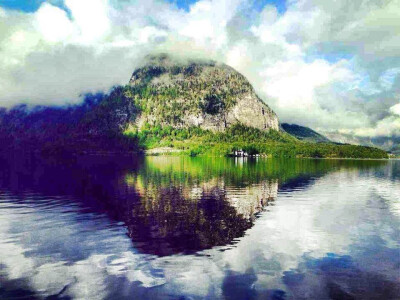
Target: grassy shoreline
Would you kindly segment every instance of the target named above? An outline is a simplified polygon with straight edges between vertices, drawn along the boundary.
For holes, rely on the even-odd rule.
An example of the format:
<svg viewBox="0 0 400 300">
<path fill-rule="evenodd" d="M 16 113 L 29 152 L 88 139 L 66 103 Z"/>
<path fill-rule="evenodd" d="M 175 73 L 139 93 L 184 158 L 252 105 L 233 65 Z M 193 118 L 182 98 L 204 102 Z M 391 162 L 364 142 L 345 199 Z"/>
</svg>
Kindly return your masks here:
<svg viewBox="0 0 400 300">
<path fill-rule="evenodd" d="M 354 159 L 387 159 L 389 155 L 385 151 L 371 147 L 344 144 L 326 143 L 314 143 L 301 141 L 286 133 L 271 130 L 269 131 L 264 131 L 239 125 L 236 125 L 229 128 L 224 132 L 211 132 L 197 128 L 181 129 L 167 128 L 159 126 L 144 128 L 141 130 L 133 129 L 125 130 L 124 135 L 129 138 L 134 139 L 143 150 L 149 154 L 162 155 L 182 155 L 197 156 L 201 155 L 212 156 L 231 156 L 235 150 L 243 150 L 250 156 L 258 155 L 262 156 L 278 158 L 322 158 L 339 159 L 343 158 Z"/>
<path fill-rule="evenodd" d="M 361 158 L 353 157 L 355 158 L 349 157 L 311 157 L 299 156 L 297 157 L 286 157 L 289 159 L 302 159 L 325 160 L 356 160 L 377 161 L 381 161 L 400 160 L 400 158 Z M 152 148 L 150 152 L 146 150 L 143 152 L 144 156 L 151 157 L 158 157 L 156 156 L 165 157 L 190 157 L 189 153 L 184 151 L 185 150 L 181 150 L 173 149 L 176 151 L 172 151 L 164 152 L 160 151 L 156 148 Z M 233 156 L 215 155 L 207 153 L 203 154 L 199 154 L 194 157 L 211 157 L 209 158 L 216 157 L 236 158 L 251 159 L 249 160 L 258 159 L 272 159 L 276 157 L 266 155 L 254 156 L 246 156 L 238 157 Z M 284 156 L 280 158 L 285 158 Z"/>
</svg>

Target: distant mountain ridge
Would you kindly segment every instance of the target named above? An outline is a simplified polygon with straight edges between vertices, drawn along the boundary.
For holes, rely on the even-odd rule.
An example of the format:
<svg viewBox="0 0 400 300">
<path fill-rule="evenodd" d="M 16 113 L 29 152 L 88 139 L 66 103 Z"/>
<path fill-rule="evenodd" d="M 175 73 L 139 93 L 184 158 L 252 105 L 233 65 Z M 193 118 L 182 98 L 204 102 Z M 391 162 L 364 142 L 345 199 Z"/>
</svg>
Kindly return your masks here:
<svg viewBox="0 0 400 300">
<path fill-rule="evenodd" d="M 310 128 L 294 124 L 282 123 L 281 125 L 284 130 L 288 133 L 297 138 L 300 140 L 309 142 L 318 143 L 332 143 L 328 138 L 315 131 Z"/>
<path fill-rule="evenodd" d="M 373 147 L 376 147 L 392 153 L 399 156 L 400 154 L 400 136 L 393 136 L 385 137 L 387 136 L 367 137 L 360 137 L 347 134 L 344 134 L 336 132 L 327 132 L 326 134 L 329 138 L 331 140 L 336 142 L 343 143 L 358 145 Z"/>
</svg>

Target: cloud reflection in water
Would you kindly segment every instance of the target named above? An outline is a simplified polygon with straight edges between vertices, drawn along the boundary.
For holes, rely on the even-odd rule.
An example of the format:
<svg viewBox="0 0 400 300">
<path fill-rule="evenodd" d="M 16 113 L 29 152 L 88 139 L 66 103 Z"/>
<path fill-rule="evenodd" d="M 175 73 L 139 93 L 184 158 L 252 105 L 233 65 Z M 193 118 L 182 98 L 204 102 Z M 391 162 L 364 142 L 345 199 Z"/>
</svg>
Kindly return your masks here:
<svg viewBox="0 0 400 300">
<path fill-rule="evenodd" d="M 28 298 L 51 296 L 89 299 L 192 299 L 214 298 L 237 299 L 287 299 L 292 297 L 314 299 L 355 299 L 373 297 L 398 299 L 400 222 L 398 193 L 400 189 L 398 162 L 294 161 L 245 161 L 239 165 L 230 159 L 149 158 L 144 161 L 130 158 L 112 157 L 72 158 L 69 162 L 28 157 L 24 160 L 2 159 L 0 209 L 0 296 L 5 299 L 19 295 Z"/>
</svg>

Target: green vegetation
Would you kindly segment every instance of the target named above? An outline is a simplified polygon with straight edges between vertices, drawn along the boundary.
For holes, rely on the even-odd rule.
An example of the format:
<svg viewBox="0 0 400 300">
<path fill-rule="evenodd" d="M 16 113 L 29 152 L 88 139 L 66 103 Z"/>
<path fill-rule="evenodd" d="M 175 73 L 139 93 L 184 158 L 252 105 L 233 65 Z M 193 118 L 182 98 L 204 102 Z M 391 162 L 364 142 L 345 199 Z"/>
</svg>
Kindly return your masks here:
<svg viewBox="0 0 400 300">
<path fill-rule="evenodd" d="M 294 124 L 290 124 L 284 123 L 280 125 L 282 126 L 282 128 L 288 133 L 303 141 L 319 143 L 330 143 L 331 141 L 324 136 L 307 127 L 301 126 Z"/>
<path fill-rule="evenodd" d="M 144 84 L 120 87 L 118 91 L 122 97 L 133 102 L 143 116 L 151 116 L 161 124 L 171 124 L 176 125 L 182 123 L 183 117 L 187 114 L 194 114 L 204 113 L 215 115 L 235 105 L 235 96 L 233 92 L 228 89 L 217 90 L 209 88 L 205 82 L 194 81 L 189 84 L 184 82 L 172 86 Z"/>
<path fill-rule="evenodd" d="M 290 134 L 273 130 L 264 131 L 239 124 L 229 127 L 223 132 L 214 132 L 196 127 L 184 127 L 180 121 L 187 112 L 195 110 L 199 113 L 206 111 L 211 114 L 217 114 L 231 103 L 220 100 L 230 98 L 225 96 L 204 96 L 202 101 L 179 101 L 182 90 L 178 87 L 156 87 L 144 84 L 132 86 L 118 87 L 94 109 L 88 112 L 82 120 L 82 124 L 96 124 L 96 132 L 102 132 L 106 130 L 118 136 L 122 127 L 124 136 L 130 144 L 134 143 L 141 149 L 145 150 L 162 147 L 169 147 L 179 150 L 185 155 L 196 156 L 200 155 L 223 156 L 229 156 L 236 150 L 242 150 L 251 155 L 259 154 L 271 157 L 295 158 L 300 157 L 327 158 L 372 158 L 379 159 L 388 157 L 386 152 L 377 148 L 349 145 L 339 145 L 331 143 L 313 143 L 303 140 L 299 140 Z M 134 123 L 137 114 L 153 115 L 153 123 L 144 123 L 140 129 Z"/>
<path fill-rule="evenodd" d="M 131 173 L 127 174 L 125 179 L 128 184 L 135 185 L 140 180 L 140 186 L 158 186 L 167 187 L 172 184 L 177 186 L 192 185 L 201 182 L 217 182 L 216 178 L 223 178 L 225 183 L 229 185 L 242 186 L 249 186 L 253 184 L 257 184 L 266 180 L 278 180 L 281 185 L 293 179 L 317 177 L 340 169 L 355 170 L 367 170 L 371 168 L 375 168 L 386 165 L 384 161 L 370 160 L 322 160 L 275 158 L 269 159 L 261 158 L 257 160 L 253 159 L 244 160 L 240 162 L 230 158 L 210 156 L 197 157 L 179 156 L 181 157 L 148 156 L 145 160 L 144 168 L 140 169 L 138 174 Z"/>
<path fill-rule="evenodd" d="M 282 157 L 289 158 L 302 157 L 325 158 L 387 158 L 387 152 L 376 148 L 352 145 L 339 145 L 328 143 L 311 143 L 300 141 L 288 134 L 271 130 L 267 132 L 237 124 L 229 128 L 224 132 L 213 132 L 201 129 L 197 127 L 178 129 L 168 126 L 163 127 L 160 125 L 152 126 L 146 124 L 139 130 L 133 126 L 125 130 L 125 136 L 136 139 L 142 149 L 149 149 L 161 147 L 170 147 L 182 150 L 182 153 L 190 156 L 205 155 L 230 156 L 235 150 L 241 149 L 251 155 L 259 154 L 271 157 Z"/>
<path fill-rule="evenodd" d="M 185 116 L 206 114 L 216 116 L 228 110 L 234 106 L 242 95 L 252 93 L 253 89 L 250 84 L 242 75 L 225 65 L 218 66 L 213 62 L 201 62 L 180 64 L 176 62 L 169 62 L 167 57 L 155 57 L 151 64 L 137 70 L 133 75 L 129 85 L 122 88 L 122 96 L 130 100 L 139 109 L 141 117 L 147 120 L 149 124 L 153 126 L 157 125 L 178 127 L 185 123 Z"/>
</svg>

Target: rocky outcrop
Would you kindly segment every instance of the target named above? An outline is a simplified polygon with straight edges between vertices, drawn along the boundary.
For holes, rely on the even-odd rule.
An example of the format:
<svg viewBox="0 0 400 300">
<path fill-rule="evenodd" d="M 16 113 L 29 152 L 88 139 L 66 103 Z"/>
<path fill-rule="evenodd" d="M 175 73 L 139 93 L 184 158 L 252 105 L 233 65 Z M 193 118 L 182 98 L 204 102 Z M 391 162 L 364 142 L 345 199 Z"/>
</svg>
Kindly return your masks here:
<svg viewBox="0 0 400 300">
<path fill-rule="evenodd" d="M 136 92 L 141 94 L 135 98 L 141 109 L 134 123 L 139 129 L 145 124 L 153 125 L 157 124 L 164 125 L 170 125 L 176 128 L 180 128 L 196 126 L 206 130 L 217 131 L 223 131 L 230 126 L 238 123 L 263 130 L 279 130 L 279 123 L 276 114 L 258 97 L 253 88 L 246 78 L 229 66 L 211 61 L 202 61 L 196 60 L 184 61 L 164 55 L 149 57 L 147 62 L 133 73 L 129 85 Z"/>
</svg>

